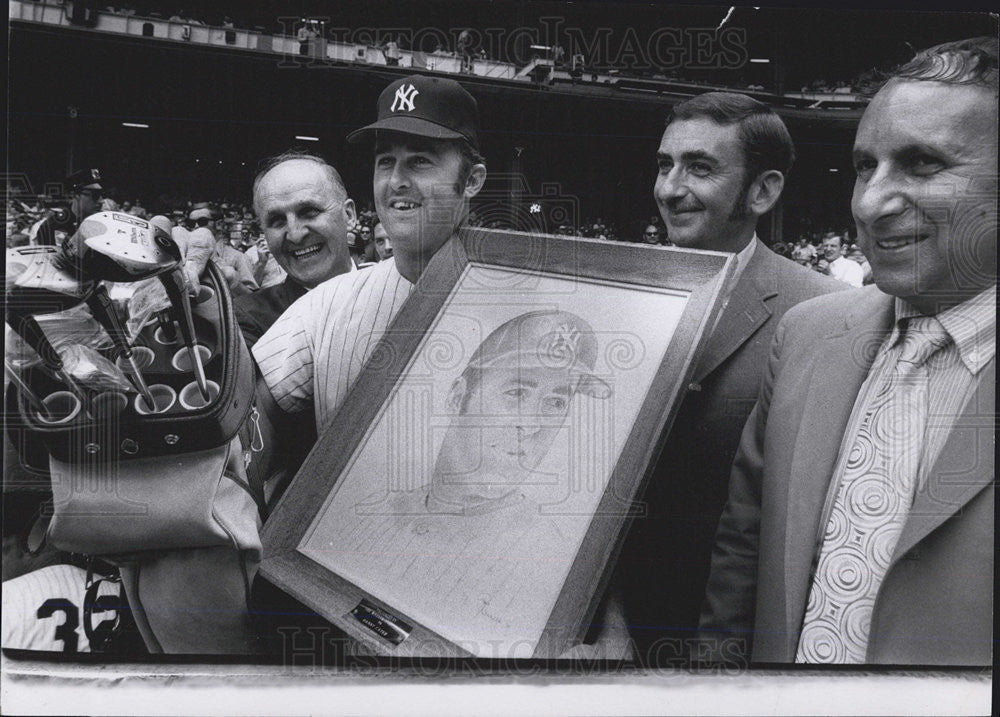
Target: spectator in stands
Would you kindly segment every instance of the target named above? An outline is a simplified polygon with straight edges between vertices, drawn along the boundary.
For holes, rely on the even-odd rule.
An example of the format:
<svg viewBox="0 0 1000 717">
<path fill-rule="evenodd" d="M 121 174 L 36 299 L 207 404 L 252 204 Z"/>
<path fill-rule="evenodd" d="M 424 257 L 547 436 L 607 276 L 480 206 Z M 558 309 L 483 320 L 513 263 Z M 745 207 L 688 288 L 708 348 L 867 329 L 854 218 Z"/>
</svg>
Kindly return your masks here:
<svg viewBox="0 0 1000 717">
<path fill-rule="evenodd" d="M 289 152 L 267 161 L 255 180 L 253 190 L 254 206 L 262 225 L 270 253 L 287 274 L 285 281 L 234 301 L 238 320 L 248 344 L 252 346 L 290 305 L 309 290 L 335 276 L 355 270 L 348 248 L 348 233 L 356 221 L 354 202 L 348 197 L 339 173 L 320 157 L 300 152 Z"/>
<path fill-rule="evenodd" d="M 797 243 L 791 252 L 791 258 L 798 263 L 804 266 L 811 266 L 817 255 L 816 247 L 811 244 L 808 236 L 803 234 L 799 239 Z"/>
<path fill-rule="evenodd" d="M 380 221 L 374 228 L 374 245 L 378 257 L 378 261 L 382 261 L 391 258 L 393 254 L 392 244 L 384 227 Z"/>
<path fill-rule="evenodd" d="M 648 244 L 661 245 L 664 243 L 662 239 L 659 227 L 653 224 L 650 224 L 645 227 L 642 238 L 643 242 Z"/>
<path fill-rule="evenodd" d="M 358 219 L 363 225 L 372 226 L 378 222 L 378 217 L 371 202 L 368 202 L 358 213 Z"/>
<path fill-rule="evenodd" d="M 375 251 L 373 245 L 373 232 L 371 226 L 361 223 L 358 235 L 359 244 L 360 244 L 364 261 L 378 261 L 375 258 Z"/>
<path fill-rule="evenodd" d="M 238 223 L 224 222 L 224 233 L 227 238 L 229 246 L 245 254 L 249 244 L 244 239 L 242 227 Z"/>
<path fill-rule="evenodd" d="M 472 38 L 469 30 L 462 30 L 457 39 L 456 44 L 456 53 L 461 61 L 460 71 L 463 73 L 472 73 Z"/>
<path fill-rule="evenodd" d="M 791 251 L 788 244 L 785 242 L 778 241 L 771 244 L 770 249 L 776 254 L 785 258 L 791 258 Z"/>
<path fill-rule="evenodd" d="M 400 62 L 401 54 L 398 42 L 394 38 L 394 36 L 390 36 L 388 40 L 380 47 L 382 51 L 388 66 L 399 66 Z"/>
<path fill-rule="evenodd" d="M 366 263 L 365 258 L 365 250 L 364 245 L 359 235 L 359 231 L 355 229 L 349 229 L 347 235 L 347 243 L 348 249 L 351 259 L 355 266 L 359 268 Z"/>
<path fill-rule="evenodd" d="M 48 211 L 42 219 L 34 225 L 29 233 L 32 243 L 43 245 L 55 245 L 58 239 L 57 232 L 71 237 L 85 218 L 100 211 L 103 191 L 99 169 L 81 169 L 68 176 L 65 181 L 70 193 L 70 207 L 61 207 Z"/>
<path fill-rule="evenodd" d="M 561 69 L 565 67 L 566 52 L 564 48 L 560 45 L 557 44 L 552 47 L 552 57 L 554 66 Z"/>
<path fill-rule="evenodd" d="M 824 238 L 822 246 L 823 256 L 826 262 L 826 273 L 831 276 L 854 287 L 861 287 L 863 283 L 863 270 L 858 264 L 844 257 L 844 249 L 842 237 L 835 235 Z"/>
<path fill-rule="evenodd" d="M 590 238 L 607 238 L 607 230 L 601 217 L 597 217 L 594 221 L 584 221 L 583 235 Z"/>
<path fill-rule="evenodd" d="M 213 212 L 207 207 L 202 207 L 191 211 L 189 218 L 195 225 L 192 235 L 195 241 L 212 241 L 215 246 L 213 259 L 226 277 L 231 292 L 236 296 L 245 295 L 257 290 L 258 285 L 253 276 L 253 269 L 248 258 L 241 252 L 228 245 L 227 238 L 221 229 L 213 227 Z"/>
<path fill-rule="evenodd" d="M 856 263 L 862 268 L 863 276 L 863 284 L 868 285 L 874 282 L 871 266 L 867 259 L 857 245 L 852 245 L 846 256 L 847 259 Z"/>
<path fill-rule="evenodd" d="M 299 55 L 309 55 L 311 51 L 313 42 L 316 38 L 318 34 L 313 20 L 303 20 L 300 25 L 297 32 L 297 39 L 299 43 Z"/>
<path fill-rule="evenodd" d="M 244 229 L 243 245 L 241 249 L 250 261 L 253 268 L 254 278 L 262 290 L 281 283 L 286 279 L 287 275 L 270 252 L 263 236 L 255 236 L 251 230 Z"/>
</svg>

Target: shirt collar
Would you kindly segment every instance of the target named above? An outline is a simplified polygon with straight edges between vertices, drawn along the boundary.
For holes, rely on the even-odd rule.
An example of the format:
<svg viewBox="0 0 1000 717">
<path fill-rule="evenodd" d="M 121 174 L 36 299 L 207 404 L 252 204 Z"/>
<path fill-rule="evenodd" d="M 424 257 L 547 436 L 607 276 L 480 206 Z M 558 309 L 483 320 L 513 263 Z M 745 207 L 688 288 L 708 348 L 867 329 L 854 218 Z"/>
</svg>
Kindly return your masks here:
<svg viewBox="0 0 1000 717">
<path fill-rule="evenodd" d="M 736 267 L 732 277 L 725 287 L 722 299 L 721 307 L 717 314 L 712 329 L 713 333 L 718 326 L 732 293 L 736 286 L 742 274 L 753 255 L 757 242 L 756 232 L 747 246 L 735 254 L 736 260 Z"/>
<path fill-rule="evenodd" d="M 736 255 L 736 267 L 732 281 L 734 287 L 753 256 L 758 240 L 755 232 L 747 246 L 740 250 Z"/>
<path fill-rule="evenodd" d="M 996 340 L 996 312 L 997 288 L 995 284 L 976 296 L 956 306 L 935 315 L 957 347 L 961 360 L 971 373 L 976 374 L 995 356 Z M 924 315 L 898 296 L 895 300 L 896 324 L 891 341 L 899 335 L 899 321 Z"/>
</svg>

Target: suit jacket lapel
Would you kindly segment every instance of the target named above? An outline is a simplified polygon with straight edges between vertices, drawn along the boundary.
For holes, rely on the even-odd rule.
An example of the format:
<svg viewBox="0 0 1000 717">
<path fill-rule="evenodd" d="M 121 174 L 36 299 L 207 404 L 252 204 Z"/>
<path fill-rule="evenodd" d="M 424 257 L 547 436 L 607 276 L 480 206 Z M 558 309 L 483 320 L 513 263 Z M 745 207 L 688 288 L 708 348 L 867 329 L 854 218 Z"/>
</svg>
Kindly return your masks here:
<svg viewBox="0 0 1000 717">
<path fill-rule="evenodd" d="M 995 359 L 981 371 L 975 392 L 956 421 L 946 442 L 928 475 L 927 482 L 917 493 L 894 553 L 893 563 L 936 528 L 959 511 L 963 505 L 994 480 L 995 411 Z"/>
<path fill-rule="evenodd" d="M 844 324 L 833 331 L 811 355 L 813 364 L 807 368 L 809 394 L 805 402 L 792 458 L 788 490 L 784 545 L 787 636 L 797 637 L 804 611 L 823 509 L 840 448 L 858 393 L 866 377 L 879 347 L 892 326 L 893 302 L 891 298 L 872 289 L 869 295 L 857 299 Z"/>
<path fill-rule="evenodd" d="M 771 251 L 757 238 L 757 245 L 749 263 L 741 275 L 731 294 L 718 322 L 707 342 L 694 376 L 694 382 L 699 383 L 742 345 L 763 324 L 770 318 L 772 311 L 764 301 L 778 294 L 774 272 L 769 270 Z"/>
</svg>

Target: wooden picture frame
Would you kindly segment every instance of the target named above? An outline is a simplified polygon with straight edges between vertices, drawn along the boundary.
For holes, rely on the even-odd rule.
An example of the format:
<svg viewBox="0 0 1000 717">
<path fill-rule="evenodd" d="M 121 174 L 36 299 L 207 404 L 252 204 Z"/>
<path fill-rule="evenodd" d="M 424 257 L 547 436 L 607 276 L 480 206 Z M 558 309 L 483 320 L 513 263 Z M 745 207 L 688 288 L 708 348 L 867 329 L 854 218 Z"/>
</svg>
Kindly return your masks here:
<svg viewBox="0 0 1000 717">
<path fill-rule="evenodd" d="M 662 446 L 704 342 L 716 320 L 735 261 L 730 254 L 467 228 L 436 253 L 332 421 L 320 430 L 318 442 L 264 526 L 262 575 L 379 654 L 403 657 L 555 658 L 580 639 L 595 611 L 647 475 Z M 389 500 L 400 495 L 424 496 L 422 506 L 436 500 L 438 488 L 462 472 L 440 470 L 446 444 L 466 447 L 478 467 L 494 457 L 494 445 L 482 438 L 449 443 L 455 425 L 476 412 L 456 407 L 454 391 L 467 370 L 510 355 L 510 326 L 524 327 L 552 316 L 581 318 L 584 329 L 569 327 L 575 386 L 561 415 L 551 420 L 550 441 L 529 459 L 522 443 L 511 452 L 529 480 L 513 489 L 494 485 L 476 490 L 509 490 L 504 499 L 564 490 L 569 502 L 524 499 L 531 517 L 515 543 L 507 517 L 523 509 L 501 507 L 473 524 L 468 507 L 457 517 L 434 512 L 424 521 L 396 508 L 367 511 L 366 504 L 397 505 Z M 471 526 L 469 543 L 441 528 L 448 559 L 413 546 L 414 558 L 399 552 L 399 536 L 421 533 L 428 526 Z M 430 467 L 433 454 L 434 472 L 416 490 L 390 482 L 387 475 L 410 476 Z M 406 414 L 404 440 L 389 441 L 395 414 Z M 585 379 L 609 386 L 603 402 L 581 388 Z M 395 470 L 401 452 L 417 452 L 418 469 Z M 536 530 L 548 537 L 538 555 L 523 555 L 523 546 L 535 544 Z M 395 408 L 405 403 L 431 406 L 418 415 Z M 484 539 L 505 556 L 468 547 Z M 483 436 L 496 417 L 479 415 Z M 384 502 L 356 499 L 371 489 Z M 601 419 L 579 419 L 598 405 Z M 434 437 L 426 422 L 442 428 Z M 386 492 L 377 487 L 383 479 L 390 483 Z M 441 565 L 441 577 L 427 577 Z M 468 604 L 481 598 L 487 606 Z"/>
</svg>

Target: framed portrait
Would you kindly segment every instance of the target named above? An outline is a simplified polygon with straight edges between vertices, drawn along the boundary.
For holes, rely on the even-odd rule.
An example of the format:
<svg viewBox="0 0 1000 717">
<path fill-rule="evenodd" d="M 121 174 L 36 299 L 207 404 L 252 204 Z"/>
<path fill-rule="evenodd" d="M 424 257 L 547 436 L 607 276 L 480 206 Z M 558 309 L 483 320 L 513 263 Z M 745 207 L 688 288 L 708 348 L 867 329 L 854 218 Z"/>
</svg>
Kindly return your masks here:
<svg viewBox="0 0 1000 717">
<path fill-rule="evenodd" d="M 321 430 L 317 444 L 265 525 L 262 575 L 377 652 L 402 656 L 472 656 L 490 658 L 555 658 L 577 639 L 594 609 L 648 466 L 656 456 L 700 348 L 715 319 L 733 258 L 721 253 L 642 247 L 484 229 L 465 229 L 436 254 L 334 419 Z"/>
</svg>

